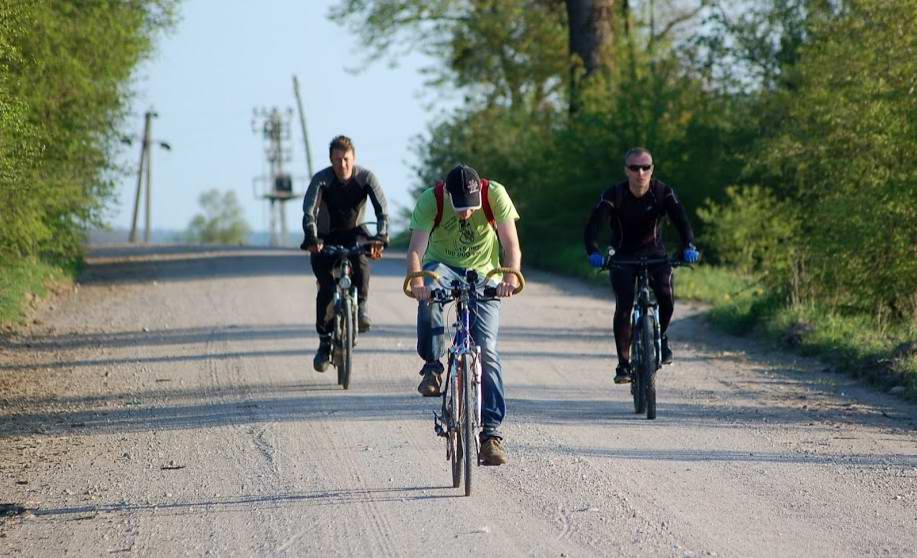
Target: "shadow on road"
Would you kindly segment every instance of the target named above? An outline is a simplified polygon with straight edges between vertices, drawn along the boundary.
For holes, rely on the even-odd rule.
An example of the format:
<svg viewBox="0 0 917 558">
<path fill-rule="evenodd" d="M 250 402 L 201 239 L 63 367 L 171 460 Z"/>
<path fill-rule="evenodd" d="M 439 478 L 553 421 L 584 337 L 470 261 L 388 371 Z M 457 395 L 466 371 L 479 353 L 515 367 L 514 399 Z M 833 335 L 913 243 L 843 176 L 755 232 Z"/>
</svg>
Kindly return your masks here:
<svg viewBox="0 0 917 558">
<path fill-rule="evenodd" d="M 80 278 L 82 284 L 120 284 L 165 281 L 209 280 L 239 277 L 297 275 L 311 280 L 313 276 L 308 254 L 297 249 L 218 246 L 163 245 L 102 247 L 93 249 L 87 259 L 87 265 Z M 372 263 L 373 275 L 402 277 L 404 273 L 403 255 L 397 253 Z"/>
<path fill-rule="evenodd" d="M 417 501 L 448 498 L 464 498 L 463 494 L 450 486 L 425 486 L 342 489 L 283 494 L 245 495 L 196 501 L 183 501 L 148 503 L 141 504 L 119 503 L 62 507 L 47 507 L 25 508 L 25 511 L 38 518 L 60 519 L 66 521 L 89 519 L 98 514 L 119 513 L 154 512 L 158 515 L 169 514 L 177 515 L 215 511 L 223 512 L 232 510 L 251 511 L 291 505 L 325 506 L 359 504 L 372 502 L 407 501 Z M 451 493 L 432 492 L 448 489 Z"/>
</svg>

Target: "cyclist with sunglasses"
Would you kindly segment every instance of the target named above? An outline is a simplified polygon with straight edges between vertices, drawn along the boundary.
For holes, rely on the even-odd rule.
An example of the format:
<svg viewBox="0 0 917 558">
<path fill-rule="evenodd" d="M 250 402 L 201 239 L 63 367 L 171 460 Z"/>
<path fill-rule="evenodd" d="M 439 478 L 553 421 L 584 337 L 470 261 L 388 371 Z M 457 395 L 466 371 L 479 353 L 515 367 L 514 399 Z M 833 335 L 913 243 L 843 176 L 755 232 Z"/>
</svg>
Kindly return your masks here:
<svg viewBox="0 0 917 558">
<path fill-rule="evenodd" d="M 603 223 L 611 229 L 612 247 L 616 255 L 627 257 L 644 256 L 665 256 L 667 252 L 661 234 L 662 221 L 667 216 L 676 227 L 682 242 L 680 253 L 683 260 L 689 263 L 697 262 L 701 255 L 693 245 L 694 237 L 686 212 L 672 188 L 653 177 L 654 166 L 651 153 L 646 148 L 636 147 L 627 151 L 624 158 L 627 179 L 605 190 L 593 209 L 584 233 L 585 246 L 589 262 L 593 267 L 601 268 L 606 257 L 600 253 L 597 238 Z M 614 383 L 627 383 L 631 382 L 630 345 L 632 331 L 630 318 L 635 296 L 635 270 L 614 269 L 610 275 L 616 301 L 613 325 L 618 361 Z M 671 264 L 663 263 L 650 268 L 650 280 L 659 304 L 660 327 L 662 332 L 662 364 L 671 364 L 673 357 L 666 332 L 674 310 L 674 290 Z"/>
</svg>

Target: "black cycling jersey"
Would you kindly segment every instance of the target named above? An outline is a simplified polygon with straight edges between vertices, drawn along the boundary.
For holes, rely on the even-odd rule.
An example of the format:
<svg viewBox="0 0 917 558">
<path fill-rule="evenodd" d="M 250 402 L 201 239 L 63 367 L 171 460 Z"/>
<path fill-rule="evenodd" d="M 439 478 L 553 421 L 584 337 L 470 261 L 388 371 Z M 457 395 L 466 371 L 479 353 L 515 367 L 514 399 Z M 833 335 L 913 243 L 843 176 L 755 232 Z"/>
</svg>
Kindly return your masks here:
<svg viewBox="0 0 917 558">
<path fill-rule="evenodd" d="M 612 233 L 612 246 L 618 254 L 658 256 L 667 254 L 661 234 L 661 227 L 664 217 L 668 216 L 678 231 L 684 248 L 693 242 L 694 236 L 684 208 L 678 200 L 673 189 L 660 181 L 653 179 L 647 192 L 638 199 L 631 193 L 626 180 L 604 191 L 593 209 L 584 233 L 584 241 L 587 254 L 591 254 L 599 251 L 597 239 L 602 223 L 607 223 Z"/>
<path fill-rule="evenodd" d="M 366 235 L 366 231 L 356 226 L 368 198 L 372 204 L 375 212 L 377 235 L 387 241 L 387 204 L 379 182 L 372 171 L 355 165 L 350 179 L 344 183 L 340 182 L 334 173 L 333 168 L 329 166 L 313 176 L 303 201 L 303 228 L 306 245 L 313 245 L 319 239 L 332 243 L 352 243 L 358 235 Z"/>
</svg>

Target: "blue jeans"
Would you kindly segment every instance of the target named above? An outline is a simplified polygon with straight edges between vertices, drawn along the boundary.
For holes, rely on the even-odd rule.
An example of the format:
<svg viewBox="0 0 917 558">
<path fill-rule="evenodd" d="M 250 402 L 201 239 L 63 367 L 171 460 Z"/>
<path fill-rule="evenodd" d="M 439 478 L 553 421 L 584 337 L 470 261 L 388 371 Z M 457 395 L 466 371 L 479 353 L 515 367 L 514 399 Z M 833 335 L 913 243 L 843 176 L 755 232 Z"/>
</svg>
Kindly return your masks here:
<svg viewBox="0 0 917 558">
<path fill-rule="evenodd" d="M 499 430 L 506 411 L 502 378 L 502 369 L 496 345 L 499 326 L 500 300 L 480 301 L 471 309 L 471 330 L 472 338 L 481 349 L 483 378 L 482 383 L 482 416 L 483 438 L 495 436 L 502 437 Z M 424 302 L 420 302 L 418 307 L 417 328 L 417 353 L 426 362 L 440 361 L 446 349 L 443 305 Z M 437 262 L 430 262 L 424 266 L 424 270 L 438 273 L 443 283 L 447 284 L 455 278 L 464 279 L 464 269 L 451 267 Z M 428 286 L 432 283 L 430 279 L 424 279 Z"/>
</svg>

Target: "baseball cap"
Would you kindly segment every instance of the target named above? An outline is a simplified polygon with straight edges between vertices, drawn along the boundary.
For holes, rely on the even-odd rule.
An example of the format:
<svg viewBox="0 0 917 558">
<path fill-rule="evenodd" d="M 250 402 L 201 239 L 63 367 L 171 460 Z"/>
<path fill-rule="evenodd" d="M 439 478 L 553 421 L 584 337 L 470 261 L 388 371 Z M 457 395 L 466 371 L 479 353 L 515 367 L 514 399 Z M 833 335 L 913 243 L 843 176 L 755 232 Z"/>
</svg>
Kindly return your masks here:
<svg viewBox="0 0 917 558">
<path fill-rule="evenodd" d="M 478 209 L 482 206 L 481 197 L 481 181 L 477 172 L 472 168 L 463 164 L 459 164 L 448 173 L 446 180 L 446 189 L 450 196 L 453 207 L 456 211 L 462 211 L 470 209 Z"/>
</svg>

